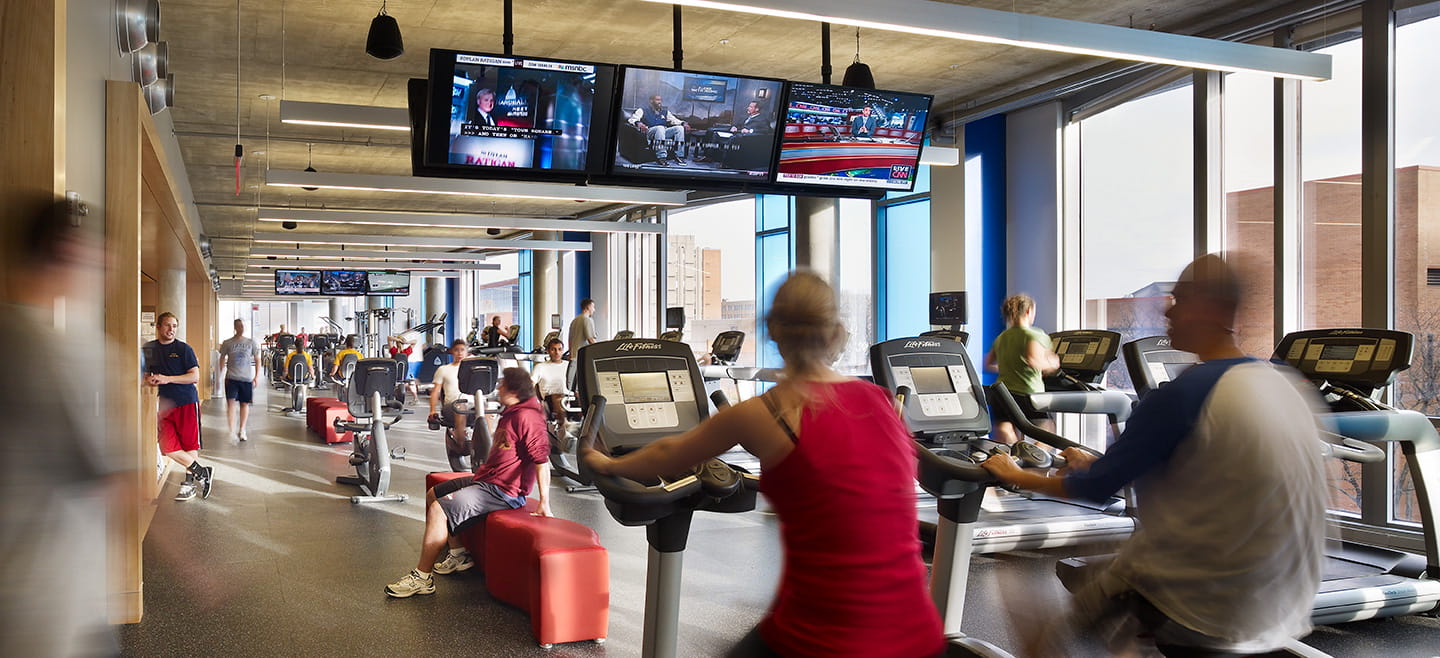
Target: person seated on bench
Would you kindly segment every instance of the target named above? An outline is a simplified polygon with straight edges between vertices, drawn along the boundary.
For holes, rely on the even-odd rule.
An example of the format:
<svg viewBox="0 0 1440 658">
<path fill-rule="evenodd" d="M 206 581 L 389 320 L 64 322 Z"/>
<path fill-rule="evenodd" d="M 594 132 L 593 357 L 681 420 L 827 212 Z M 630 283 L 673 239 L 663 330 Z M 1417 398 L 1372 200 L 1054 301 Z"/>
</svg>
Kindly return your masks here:
<svg viewBox="0 0 1440 658">
<path fill-rule="evenodd" d="M 547 406 L 556 427 L 555 436 L 559 438 L 564 436 L 566 424 L 566 412 L 562 401 L 568 392 L 566 385 L 569 364 L 562 359 L 564 345 L 557 337 L 546 343 L 547 361 L 534 363 L 532 375 L 535 381 L 538 394 Z"/>
<path fill-rule="evenodd" d="M 534 384 L 527 372 L 519 367 L 503 370 L 496 394 L 504 409 L 498 422 L 489 456 L 474 476 L 460 477 L 437 485 L 426 493 L 426 523 L 418 565 L 398 581 L 387 586 L 384 591 L 391 597 L 404 598 L 417 594 L 434 594 L 435 586 L 431 572 L 447 574 L 472 568 L 474 561 L 458 541 L 458 535 L 473 524 L 483 522 L 490 512 L 524 507 L 533 487 L 538 503 L 537 516 L 552 516 L 548 495 L 550 479 L 549 446 L 542 407 L 534 395 Z M 449 551 L 443 560 L 436 562 L 448 543 Z"/>
<path fill-rule="evenodd" d="M 313 373 L 314 368 L 313 359 L 307 349 L 307 338 L 298 336 L 297 335 L 293 349 L 286 355 L 283 368 L 285 375 L 286 381 L 292 384 L 298 384 L 303 382 L 293 381 L 290 376 L 292 364 L 297 357 L 304 361 L 307 366 L 308 372 Z"/>
<path fill-rule="evenodd" d="M 356 361 L 364 358 L 360 351 L 355 348 L 355 336 L 346 336 L 344 348 L 336 354 L 330 373 L 331 380 L 338 380 L 341 374 L 341 369 L 347 356 L 353 355 Z"/>
<path fill-rule="evenodd" d="M 433 422 L 439 423 L 442 414 L 453 429 L 448 438 L 450 443 L 446 445 L 447 452 L 452 455 L 470 455 L 470 444 L 466 434 L 467 416 L 455 410 L 455 403 L 466 397 L 461 392 L 459 384 L 459 363 L 468 356 L 468 346 L 464 340 L 454 340 L 449 351 L 452 361 L 436 368 L 429 397 L 429 419 Z M 483 413 L 483 409 L 476 412 Z"/>
</svg>

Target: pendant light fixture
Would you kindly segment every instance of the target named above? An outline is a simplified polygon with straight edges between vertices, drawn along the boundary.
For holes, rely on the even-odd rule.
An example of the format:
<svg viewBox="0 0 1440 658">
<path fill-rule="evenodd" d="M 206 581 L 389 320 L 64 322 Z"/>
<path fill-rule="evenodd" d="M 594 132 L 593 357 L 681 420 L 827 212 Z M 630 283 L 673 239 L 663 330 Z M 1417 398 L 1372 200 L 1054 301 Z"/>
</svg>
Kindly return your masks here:
<svg viewBox="0 0 1440 658">
<path fill-rule="evenodd" d="M 368 34 L 366 46 L 366 52 L 373 57 L 386 60 L 395 58 L 403 54 L 404 50 L 403 42 L 398 22 L 387 13 L 386 3 L 382 0 L 382 6 L 378 14 L 372 21 Z"/>
<path fill-rule="evenodd" d="M 859 51 L 860 47 L 860 30 L 856 28 L 856 51 L 854 61 L 846 70 L 841 84 L 848 87 L 875 89 L 875 83 L 870 67 L 860 61 Z"/>
<path fill-rule="evenodd" d="M 313 166 L 313 143 L 307 143 L 308 154 L 307 167 L 303 170 L 306 172 L 313 173 L 317 173 L 317 171 Z M 302 186 L 301 189 L 308 191 L 314 191 L 319 189 L 318 187 Z"/>
</svg>

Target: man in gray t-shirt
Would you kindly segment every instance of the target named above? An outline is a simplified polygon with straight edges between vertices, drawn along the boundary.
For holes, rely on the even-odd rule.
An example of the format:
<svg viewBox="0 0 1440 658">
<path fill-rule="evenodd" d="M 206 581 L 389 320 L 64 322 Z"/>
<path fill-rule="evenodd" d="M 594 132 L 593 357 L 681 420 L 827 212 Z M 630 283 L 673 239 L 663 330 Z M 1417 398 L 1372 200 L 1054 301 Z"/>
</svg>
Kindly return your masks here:
<svg viewBox="0 0 1440 658">
<path fill-rule="evenodd" d="M 571 363 L 567 377 L 570 388 L 574 390 L 575 369 L 574 365 L 580 348 L 586 345 L 595 343 L 597 336 L 593 320 L 595 309 L 595 303 L 593 299 L 588 298 L 581 300 L 581 313 L 571 320 L 568 331 L 568 343 L 571 349 Z"/>
<path fill-rule="evenodd" d="M 219 368 L 225 371 L 225 389 L 227 401 L 227 420 L 230 433 L 241 441 L 248 440 L 246 429 L 250 407 L 253 401 L 253 393 L 258 375 L 257 363 L 259 356 L 259 349 L 255 341 L 244 335 L 244 322 L 237 318 L 234 322 L 235 335 L 221 344 Z M 237 430 L 236 417 L 237 405 L 239 409 L 239 422 Z"/>
</svg>

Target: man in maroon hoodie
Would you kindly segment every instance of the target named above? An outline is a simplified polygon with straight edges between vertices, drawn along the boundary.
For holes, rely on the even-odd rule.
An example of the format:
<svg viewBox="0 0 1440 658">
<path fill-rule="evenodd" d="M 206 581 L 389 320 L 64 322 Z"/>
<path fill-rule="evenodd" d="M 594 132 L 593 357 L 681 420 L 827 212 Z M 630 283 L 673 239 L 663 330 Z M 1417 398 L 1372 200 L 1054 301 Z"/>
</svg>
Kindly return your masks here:
<svg viewBox="0 0 1440 658">
<path fill-rule="evenodd" d="M 426 524 L 419 561 L 416 568 L 384 589 L 388 596 L 400 598 L 436 592 L 432 573 L 447 574 L 473 568 L 473 559 L 460 544 L 456 535 L 475 523 L 482 522 L 491 511 L 521 508 L 526 504 L 526 497 L 535 484 L 540 516 L 552 516 L 548 500 L 550 476 L 549 444 L 544 411 L 534 393 L 535 387 L 528 373 L 521 368 L 506 368 L 497 389 L 498 399 L 505 407 L 498 422 L 491 450 L 484 464 L 478 467 L 475 476 L 458 478 L 440 484 L 426 492 Z M 436 561 L 448 543 L 449 551 L 442 561 Z"/>
</svg>

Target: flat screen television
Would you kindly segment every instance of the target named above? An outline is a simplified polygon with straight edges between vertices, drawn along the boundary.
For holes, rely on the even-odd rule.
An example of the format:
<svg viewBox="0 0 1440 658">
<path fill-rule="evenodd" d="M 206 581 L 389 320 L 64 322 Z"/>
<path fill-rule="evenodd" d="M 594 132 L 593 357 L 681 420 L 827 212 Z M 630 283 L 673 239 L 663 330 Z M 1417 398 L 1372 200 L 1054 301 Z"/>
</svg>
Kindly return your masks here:
<svg viewBox="0 0 1440 658">
<path fill-rule="evenodd" d="M 929 297 L 929 324 L 937 326 L 966 324 L 967 317 L 966 294 L 963 290 L 953 292 L 930 292 Z"/>
<path fill-rule="evenodd" d="M 464 177 L 548 179 L 581 178 L 586 174 L 603 173 L 607 161 L 605 149 L 613 104 L 615 66 L 604 64 L 541 59 L 438 49 L 432 49 L 430 63 L 428 119 L 424 135 L 424 165 L 451 176 Z"/>
<path fill-rule="evenodd" d="M 275 276 L 275 295 L 288 295 L 305 296 L 321 294 L 321 271 L 305 270 L 277 269 L 273 272 Z"/>
<path fill-rule="evenodd" d="M 410 282 L 410 273 L 406 271 L 392 271 L 373 270 L 365 272 L 367 276 L 366 289 L 366 295 L 405 296 L 409 294 Z"/>
<path fill-rule="evenodd" d="M 351 270 L 323 270 L 320 282 L 320 293 L 324 295 L 343 296 L 355 296 L 367 294 L 367 275 L 365 271 Z"/>
<path fill-rule="evenodd" d="M 788 185 L 850 187 L 897 191 L 912 191 L 917 176 L 927 117 L 932 97 L 927 95 L 853 88 L 792 81 L 786 88 L 784 129 L 780 142 L 775 182 Z"/>
<path fill-rule="evenodd" d="M 742 182 L 767 182 L 771 177 L 783 84 L 782 80 L 625 66 L 622 71 L 614 123 L 616 133 L 611 172 L 614 176 L 727 180 Z"/>
</svg>

